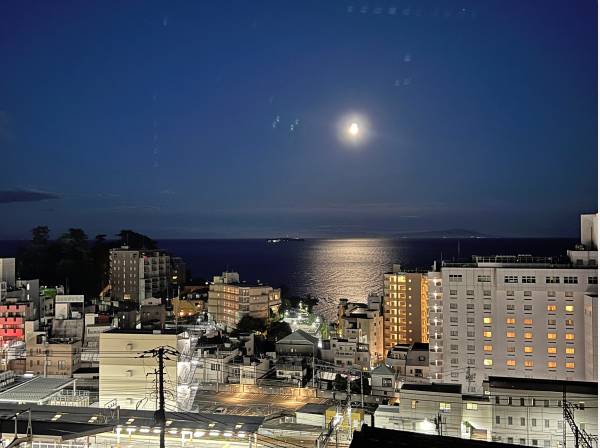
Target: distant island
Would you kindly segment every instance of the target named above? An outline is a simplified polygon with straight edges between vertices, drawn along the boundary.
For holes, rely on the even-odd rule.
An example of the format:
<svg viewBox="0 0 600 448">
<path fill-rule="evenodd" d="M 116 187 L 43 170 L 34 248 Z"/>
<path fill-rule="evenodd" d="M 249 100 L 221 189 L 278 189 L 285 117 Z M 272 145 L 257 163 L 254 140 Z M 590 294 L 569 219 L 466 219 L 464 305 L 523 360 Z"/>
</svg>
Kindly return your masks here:
<svg viewBox="0 0 600 448">
<path fill-rule="evenodd" d="M 395 234 L 396 237 L 403 238 L 490 238 L 491 236 L 476 231 L 465 229 L 446 229 L 448 230 L 407 232 L 403 233 Z"/>
<path fill-rule="evenodd" d="M 302 242 L 305 240 L 302 238 L 297 238 L 284 237 L 280 238 L 268 239 L 265 241 L 270 244 L 277 244 L 287 242 Z"/>
</svg>

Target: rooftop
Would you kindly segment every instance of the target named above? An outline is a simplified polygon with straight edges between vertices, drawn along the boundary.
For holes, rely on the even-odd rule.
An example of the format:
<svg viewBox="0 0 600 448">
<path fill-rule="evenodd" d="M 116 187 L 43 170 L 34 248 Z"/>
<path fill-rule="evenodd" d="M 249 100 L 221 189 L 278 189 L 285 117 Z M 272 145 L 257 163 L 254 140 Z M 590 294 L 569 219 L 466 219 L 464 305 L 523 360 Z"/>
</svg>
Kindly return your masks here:
<svg viewBox="0 0 600 448">
<path fill-rule="evenodd" d="M 423 391 L 443 393 L 449 393 L 460 394 L 463 387 L 459 384 L 433 383 L 429 384 L 423 384 L 403 383 L 401 390 L 410 390 Z"/>
<path fill-rule="evenodd" d="M 404 447 L 411 448 L 450 448 L 454 447 L 475 448 L 505 448 L 514 447 L 515 445 L 493 442 L 482 441 L 435 435 L 423 434 L 414 432 L 390 430 L 363 425 L 360 431 L 355 431 L 353 439 L 349 448 L 369 448 L 376 446 L 379 448 L 400 448 Z"/>
<path fill-rule="evenodd" d="M 490 388 L 526 390 L 563 392 L 594 395 L 598 395 L 598 382 L 573 381 L 568 381 L 545 379 L 519 378 L 495 376 L 490 376 L 487 382 Z"/>
<path fill-rule="evenodd" d="M 66 387 L 72 384 L 74 380 L 70 378 L 48 378 L 37 376 L 15 385 L 0 393 L 0 403 L 29 403 L 40 404 L 46 401 Z"/>
</svg>

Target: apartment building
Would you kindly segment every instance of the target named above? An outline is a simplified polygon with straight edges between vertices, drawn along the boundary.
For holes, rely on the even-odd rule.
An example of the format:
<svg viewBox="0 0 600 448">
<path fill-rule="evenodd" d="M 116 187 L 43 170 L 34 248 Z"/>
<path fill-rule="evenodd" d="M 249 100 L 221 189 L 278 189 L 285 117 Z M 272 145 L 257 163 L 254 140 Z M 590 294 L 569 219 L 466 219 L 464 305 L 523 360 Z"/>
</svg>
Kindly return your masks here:
<svg viewBox="0 0 600 448">
<path fill-rule="evenodd" d="M 388 351 L 387 356 L 384 363 L 391 368 L 397 373 L 400 380 L 408 382 L 412 382 L 418 379 L 425 379 L 429 378 L 429 345 L 426 343 L 415 343 L 411 344 L 396 344 L 393 348 Z"/>
<path fill-rule="evenodd" d="M 281 303 L 281 291 L 270 286 L 260 284 L 252 285 L 240 282 L 239 274 L 234 272 L 225 272 L 220 276 L 215 276 L 209 287 L 208 298 L 208 311 L 210 319 L 223 326 L 228 330 L 235 328 L 242 317 L 249 316 L 260 319 L 269 320 L 271 313 L 277 312 Z"/>
<path fill-rule="evenodd" d="M 170 275 L 170 256 L 163 251 L 153 250 L 131 250 L 126 246 L 110 250 L 109 258 L 110 262 L 110 274 L 111 296 L 113 300 L 138 304 L 146 298 L 155 297 L 163 298 L 168 296 L 168 286 L 171 280 Z"/>
<path fill-rule="evenodd" d="M 383 342 L 383 324 L 382 301 L 380 296 L 370 295 L 367 300 L 367 304 L 361 303 L 352 303 L 345 299 L 340 300 L 338 315 L 338 333 L 340 337 L 367 345 L 369 348 L 371 360 L 373 363 L 383 360 L 384 355 Z"/>
<path fill-rule="evenodd" d="M 49 337 L 46 332 L 42 331 L 27 332 L 26 350 L 27 348 L 26 371 L 37 375 L 52 376 L 62 376 L 71 377 L 76 370 L 81 366 L 81 354 L 82 342 L 80 338 L 64 337 Z"/>
<path fill-rule="evenodd" d="M 597 381 L 597 330 L 594 316 L 597 316 L 597 247 L 581 245 L 563 258 L 541 258 L 528 255 L 482 257 L 476 256 L 468 263 L 443 263 L 440 271 L 428 273 L 429 298 L 430 371 L 434 380 L 463 384 L 468 393 L 480 391 L 484 380 L 491 376 L 506 376 L 575 381 Z"/>
<path fill-rule="evenodd" d="M 173 330 L 161 330 L 112 329 L 99 335 L 99 397 L 100 407 L 104 407 L 108 402 L 114 402 L 123 409 L 156 410 L 156 392 L 155 383 L 156 379 L 153 373 L 157 365 L 157 360 L 152 358 L 148 355 L 141 357 L 144 352 L 161 346 L 174 348 L 181 354 L 189 353 L 190 338 L 186 332 Z M 177 356 L 170 356 L 164 361 L 165 369 L 165 376 L 168 380 L 165 384 L 167 409 L 178 409 L 178 401 L 184 391 L 180 391 L 179 384 L 183 373 L 189 369 L 190 362 L 181 362 Z"/>
<path fill-rule="evenodd" d="M 415 272 L 404 272 L 398 264 L 394 264 L 391 272 L 384 274 L 384 294 L 383 301 L 384 323 L 384 351 L 388 350 L 398 343 L 428 342 L 428 313 L 427 309 L 428 303 L 428 286 L 426 274 Z"/>
<path fill-rule="evenodd" d="M 349 340 L 344 338 L 334 337 L 330 339 L 322 341 L 322 347 L 320 350 L 322 360 L 333 364 L 338 367 L 357 369 L 368 371 L 374 363 L 371 359 L 369 346 L 361 343 L 355 340 Z"/>
</svg>

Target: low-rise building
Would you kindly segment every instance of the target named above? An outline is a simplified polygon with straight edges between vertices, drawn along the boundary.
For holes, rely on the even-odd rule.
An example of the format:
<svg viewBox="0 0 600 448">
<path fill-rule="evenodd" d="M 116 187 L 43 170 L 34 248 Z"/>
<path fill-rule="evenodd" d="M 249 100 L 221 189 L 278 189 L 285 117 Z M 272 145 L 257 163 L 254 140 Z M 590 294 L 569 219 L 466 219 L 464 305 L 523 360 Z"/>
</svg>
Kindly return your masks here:
<svg viewBox="0 0 600 448">
<path fill-rule="evenodd" d="M 429 344 L 425 343 L 414 343 L 410 344 L 397 344 L 388 351 L 385 364 L 392 368 L 398 375 L 398 380 L 411 382 L 414 378 L 425 379 L 429 378 Z"/>
<path fill-rule="evenodd" d="M 366 344 L 363 344 L 355 340 L 353 341 L 344 338 L 335 337 L 322 341 L 322 347 L 320 351 L 322 360 L 331 363 L 338 367 L 365 370 L 369 370 L 371 366 L 371 360 L 369 348 Z"/>
<path fill-rule="evenodd" d="M 345 299 L 340 300 L 338 315 L 339 336 L 346 339 L 364 344 L 369 347 L 371 361 L 376 363 L 382 360 L 384 355 L 383 340 L 383 321 L 382 298 L 376 295 L 370 295 L 367 300 L 367 304 L 361 303 L 352 303 Z"/>
</svg>

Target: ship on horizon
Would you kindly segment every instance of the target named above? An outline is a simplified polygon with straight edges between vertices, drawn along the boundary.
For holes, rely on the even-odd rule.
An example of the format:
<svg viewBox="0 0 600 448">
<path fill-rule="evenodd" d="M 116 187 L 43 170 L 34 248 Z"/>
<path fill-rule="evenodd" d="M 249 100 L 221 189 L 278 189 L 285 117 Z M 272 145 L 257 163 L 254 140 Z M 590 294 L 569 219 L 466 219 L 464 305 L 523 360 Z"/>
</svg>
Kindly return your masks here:
<svg viewBox="0 0 600 448">
<path fill-rule="evenodd" d="M 277 244 L 287 242 L 303 242 L 305 238 L 293 237 L 283 237 L 279 238 L 268 239 L 265 241 L 269 244 Z"/>
</svg>

